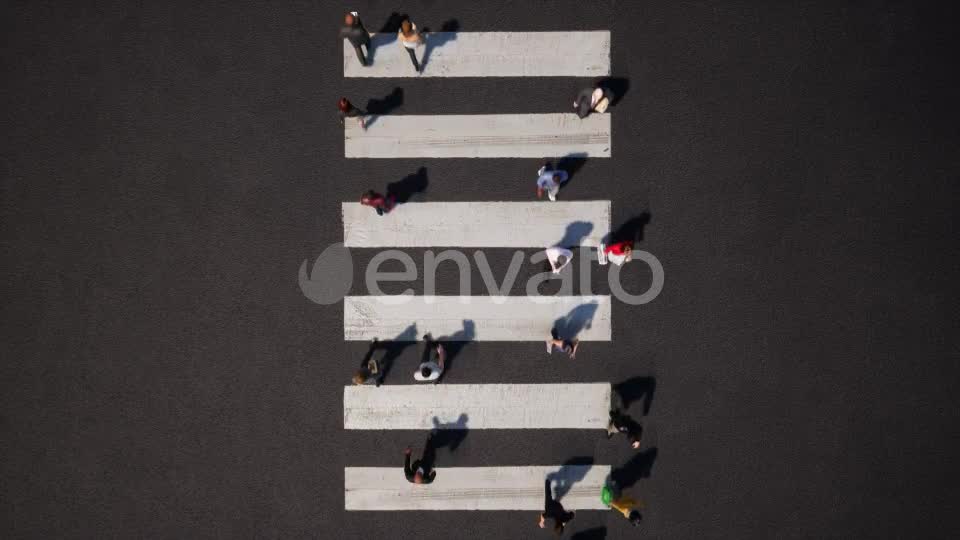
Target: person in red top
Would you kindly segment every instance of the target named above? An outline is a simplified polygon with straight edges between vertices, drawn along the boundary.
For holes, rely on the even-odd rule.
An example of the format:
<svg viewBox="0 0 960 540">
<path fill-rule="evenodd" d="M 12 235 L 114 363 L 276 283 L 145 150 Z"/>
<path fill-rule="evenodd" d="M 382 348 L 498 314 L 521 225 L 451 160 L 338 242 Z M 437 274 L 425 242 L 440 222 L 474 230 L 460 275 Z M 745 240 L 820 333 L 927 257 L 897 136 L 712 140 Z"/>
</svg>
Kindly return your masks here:
<svg viewBox="0 0 960 540">
<path fill-rule="evenodd" d="M 628 241 L 624 241 L 615 243 L 605 247 L 602 243 L 600 247 L 601 255 L 601 264 L 606 264 L 607 260 L 619 266 L 632 260 L 632 242 Z"/>
<path fill-rule="evenodd" d="M 361 196 L 360 204 L 370 206 L 376 210 L 377 214 L 381 216 L 393 209 L 395 205 L 396 197 L 392 195 L 385 197 L 372 190 L 369 190 Z"/>
</svg>

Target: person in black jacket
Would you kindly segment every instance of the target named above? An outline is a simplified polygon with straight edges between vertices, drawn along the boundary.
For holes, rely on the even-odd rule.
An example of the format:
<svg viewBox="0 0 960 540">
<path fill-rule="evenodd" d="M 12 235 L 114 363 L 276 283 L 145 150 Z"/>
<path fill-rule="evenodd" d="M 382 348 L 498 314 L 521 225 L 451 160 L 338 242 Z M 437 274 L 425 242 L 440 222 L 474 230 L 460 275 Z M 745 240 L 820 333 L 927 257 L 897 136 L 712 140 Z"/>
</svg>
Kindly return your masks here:
<svg viewBox="0 0 960 540">
<path fill-rule="evenodd" d="M 577 114 L 581 119 L 586 117 L 593 112 L 605 112 L 613 100 L 613 94 L 609 89 L 599 86 L 591 88 L 587 88 L 581 91 L 577 96 L 573 104 L 575 110 Z"/>
<path fill-rule="evenodd" d="M 546 519 L 554 519 L 553 531 L 559 536 L 561 535 L 566 525 L 574 516 L 574 512 L 569 512 L 565 510 L 561 503 L 553 498 L 549 478 L 545 482 L 545 503 L 544 512 L 540 514 L 538 526 L 541 528 L 546 528 Z"/>
<path fill-rule="evenodd" d="M 369 34 L 360 20 L 357 12 L 350 12 L 345 15 L 344 24 L 340 31 L 340 35 L 341 39 L 346 39 L 350 42 L 354 49 L 361 65 L 366 66 L 368 65 L 367 61 L 361 46 L 366 45 L 368 55 L 371 47 L 371 42 Z"/>
<path fill-rule="evenodd" d="M 412 451 L 409 447 L 405 449 L 405 454 L 404 473 L 407 481 L 417 484 L 430 484 L 435 478 L 436 472 L 433 468 L 434 455 L 435 451 L 433 444 L 433 435 L 431 434 L 427 441 L 422 458 L 411 463 L 411 455 Z"/>
</svg>

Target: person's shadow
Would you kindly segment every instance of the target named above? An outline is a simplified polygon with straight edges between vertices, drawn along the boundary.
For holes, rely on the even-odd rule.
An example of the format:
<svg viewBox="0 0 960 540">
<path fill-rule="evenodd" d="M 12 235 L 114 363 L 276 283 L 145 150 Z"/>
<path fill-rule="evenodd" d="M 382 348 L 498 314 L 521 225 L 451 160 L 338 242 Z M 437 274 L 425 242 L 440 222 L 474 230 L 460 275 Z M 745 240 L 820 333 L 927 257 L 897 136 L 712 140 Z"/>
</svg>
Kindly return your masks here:
<svg viewBox="0 0 960 540">
<path fill-rule="evenodd" d="M 609 244 L 620 242 L 630 242 L 634 245 L 643 240 L 644 228 L 649 224 L 651 217 L 650 212 L 643 212 L 631 218 L 621 225 L 608 235 L 608 238 L 603 241 Z"/>
<path fill-rule="evenodd" d="M 429 62 L 431 54 L 435 48 L 440 47 L 456 39 L 456 33 L 460 27 L 459 22 L 455 19 L 451 19 L 442 24 L 439 32 L 433 33 L 426 27 L 421 31 L 425 34 L 425 47 L 423 56 L 420 62 L 422 72 L 425 69 Z"/>
<path fill-rule="evenodd" d="M 454 360 L 464 348 L 476 338 L 476 325 L 474 321 L 468 319 L 462 321 L 463 329 L 451 335 L 439 338 L 438 341 L 441 341 L 445 351 L 445 364 L 443 372 L 437 382 L 443 379 L 454 364 Z"/>
<path fill-rule="evenodd" d="M 468 433 L 468 428 L 469 416 L 465 413 L 461 413 L 457 419 L 451 422 L 441 423 L 438 417 L 433 416 L 432 445 L 436 448 L 446 448 L 451 452 L 455 452 L 466 437 Z"/>
<path fill-rule="evenodd" d="M 565 171 L 568 175 L 568 179 L 560 187 L 561 191 L 575 176 L 584 166 L 588 158 L 588 153 L 584 152 L 573 152 L 565 155 L 554 160 L 545 160 L 544 165 L 547 170 L 560 170 Z"/>
<path fill-rule="evenodd" d="M 547 475 L 547 481 L 553 484 L 554 497 L 557 501 L 561 501 L 566 494 L 572 489 L 573 485 L 582 480 L 592 467 L 594 463 L 594 459 L 589 456 L 573 457 L 564 462 L 558 470 Z"/>
<path fill-rule="evenodd" d="M 618 491 L 626 489 L 634 485 L 640 479 L 650 477 L 653 465 L 656 459 L 658 452 L 656 446 L 635 454 L 624 466 L 612 470 L 609 477 Z"/>
<path fill-rule="evenodd" d="M 594 227 L 593 223 L 585 221 L 577 221 L 568 224 L 563 237 L 554 245 L 560 247 L 571 248 L 580 246 L 582 242 L 592 231 Z"/>
<path fill-rule="evenodd" d="M 381 384 L 385 381 L 395 361 L 407 347 L 415 344 L 418 335 L 416 323 L 413 323 L 391 341 L 378 341 L 371 344 L 369 355 L 375 349 L 381 349 L 386 352 L 380 362 L 382 371 Z M 368 356 L 365 360 L 370 358 Z"/>
<path fill-rule="evenodd" d="M 551 333 L 554 339 L 572 340 L 576 338 L 582 330 L 591 328 L 593 319 L 599 306 L 595 301 L 590 303 L 579 305 L 566 315 L 554 321 L 553 327 Z"/>
<path fill-rule="evenodd" d="M 365 129 L 369 129 L 378 119 L 382 115 L 388 114 L 403 103 L 403 88 L 395 87 L 391 93 L 381 99 L 373 98 L 367 101 L 366 111 L 368 115 L 365 124 Z"/>
<path fill-rule="evenodd" d="M 388 184 L 386 192 L 388 198 L 394 196 L 396 204 L 402 204 L 408 202 L 411 197 L 417 194 L 425 192 L 429 183 L 426 168 L 420 167 L 417 172 L 406 176 L 399 181 Z"/>
<path fill-rule="evenodd" d="M 644 397 L 643 410 L 643 415 L 646 416 L 649 412 L 656 387 L 656 380 L 654 377 L 638 376 L 613 385 L 612 389 L 619 399 L 619 405 L 618 409 L 627 410 L 631 403 Z"/>
<path fill-rule="evenodd" d="M 583 530 L 577 532 L 571 536 L 571 540 L 605 540 L 607 536 L 607 528 L 602 526 Z"/>
<path fill-rule="evenodd" d="M 629 79 L 620 77 L 605 77 L 597 80 L 594 87 L 600 87 L 608 89 L 612 95 L 610 102 L 610 106 L 616 105 L 628 91 L 630 87 L 630 83 Z"/>
<path fill-rule="evenodd" d="M 395 36 L 400 29 L 402 21 L 408 19 L 407 13 L 392 12 L 383 25 L 377 32 L 379 34 L 387 33 Z"/>
</svg>

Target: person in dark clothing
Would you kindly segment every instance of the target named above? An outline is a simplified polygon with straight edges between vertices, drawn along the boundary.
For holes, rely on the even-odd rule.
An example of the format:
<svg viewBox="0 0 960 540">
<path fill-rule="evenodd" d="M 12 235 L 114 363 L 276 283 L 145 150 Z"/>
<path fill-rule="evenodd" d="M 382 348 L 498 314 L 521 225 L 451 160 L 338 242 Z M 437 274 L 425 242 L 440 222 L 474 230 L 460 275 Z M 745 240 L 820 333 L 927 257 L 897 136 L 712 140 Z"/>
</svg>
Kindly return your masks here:
<svg viewBox="0 0 960 540">
<path fill-rule="evenodd" d="M 341 126 L 344 124 L 344 119 L 348 117 L 352 118 L 356 118 L 360 127 L 365 129 L 366 125 L 364 117 L 367 115 L 367 112 L 355 107 L 347 98 L 343 97 L 338 101 L 338 108 Z"/>
<path fill-rule="evenodd" d="M 368 65 L 366 57 L 361 46 L 366 46 L 368 55 L 371 47 L 371 42 L 369 34 L 363 25 L 358 16 L 357 12 L 350 12 L 345 15 L 344 24 L 340 31 L 340 35 L 341 39 L 347 39 L 353 47 L 357 55 L 359 62 L 364 66 Z"/>
<path fill-rule="evenodd" d="M 613 93 L 607 88 L 599 87 L 588 88 L 581 91 L 577 96 L 573 104 L 577 114 L 581 119 L 586 117 L 592 112 L 604 113 L 613 99 Z"/>
<path fill-rule="evenodd" d="M 566 525 L 574 516 L 574 512 L 566 512 L 561 503 L 553 498 L 549 478 L 545 482 L 545 501 L 544 512 L 540 514 L 538 526 L 541 528 L 546 528 L 546 519 L 554 519 L 553 531 L 559 536 L 561 535 Z"/>
<path fill-rule="evenodd" d="M 618 410 L 610 410 L 610 418 L 607 428 L 607 438 L 610 439 L 617 433 L 622 433 L 626 435 L 632 449 L 638 449 L 640 445 L 642 431 L 642 427 L 629 417 Z"/>
<path fill-rule="evenodd" d="M 433 444 L 433 435 L 432 432 L 427 441 L 422 458 L 411 463 L 411 455 L 412 451 L 409 447 L 405 449 L 405 454 L 404 473 L 408 482 L 419 484 L 430 484 L 435 479 L 436 473 L 433 467 L 435 452 Z"/>
<path fill-rule="evenodd" d="M 395 205 L 395 197 L 393 196 L 386 197 L 372 190 L 369 190 L 362 195 L 360 202 L 363 205 L 372 207 L 376 210 L 377 214 L 381 216 L 391 211 Z"/>
<path fill-rule="evenodd" d="M 378 340 L 374 339 L 370 346 L 366 355 L 363 360 L 361 367 L 355 374 L 352 379 L 354 385 L 364 385 L 373 383 L 377 388 L 381 385 L 383 377 L 383 370 L 377 360 L 373 356 L 378 344 Z"/>
</svg>

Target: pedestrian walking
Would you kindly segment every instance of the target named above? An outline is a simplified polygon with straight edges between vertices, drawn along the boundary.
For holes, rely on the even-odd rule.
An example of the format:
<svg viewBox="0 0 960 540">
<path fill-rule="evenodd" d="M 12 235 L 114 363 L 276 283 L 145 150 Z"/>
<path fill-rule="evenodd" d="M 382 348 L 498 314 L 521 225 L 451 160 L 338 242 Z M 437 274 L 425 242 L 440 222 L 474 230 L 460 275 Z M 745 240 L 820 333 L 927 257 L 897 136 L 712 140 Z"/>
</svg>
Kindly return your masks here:
<svg viewBox="0 0 960 540">
<path fill-rule="evenodd" d="M 445 365 L 446 352 L 441 343 L 434 341 L 428 334 L 423 337 L 426 343 L 426 348 L 424 354 L 424 358 L 414 375 L 415 380 L 425 382 L 438 382 L 443 373 Z M 431 359 L 432 353 L 435 353 L 436 360 Z"/>
<path fill-rule="evenodd" d="M 366 125 L 365 118 L 367 112 L 355 107 L 347 98 L 343 97 L 338 101 L 338 107 L 341 125 L 343 125 L 346 117 L 356 118 L 361 128 L 365 129 Z"/>
<path fill-rule="evenodd" d="M 611 439 L 616 434 L 621 433 L 627 436 L 631 448 L 638 449 L 640 444 L 642 429 L 637 423 L 627 416 L 616 410 L 611 410 L 607 427 L 607 440 Z"/>
<path fill-rule="evenodd" d="M 581 119 L 587 117 L 591 112 L 605 113 L 613 97 L 611 91 L 599 86 L 582 90 L 577 96 L 573 104 L 577 114 Z"/>
<path fill-rule="evenodd" d="M 392 210 L 395 205 L 395 196 L 390 196 L 386 197 L 372 190 L 369 190 L 361 195 L 360 204 L 374 208 L 378 215 L 382 216 Z"/>
<path fill-rule="evenodd" d="M 428 459 L 428 455 L 432 452 L 431 448 L 432 434 L 427 443 L 427 447 L 424 452 L 424 457 L 411 463 L 411 457 L 412 451 L 409 447 L 405 449 L 405 453 L 404 474 L 408 482 L 419 484 L 429 484 L 435 480 L 436 472 L 433 468 L 432 459 Z"/>
<path fill-rule="evenodd" d="M 545 251 L 549 267 L 554 274 L 558 274 L 565 266 L 569 264 L 572 259 L 573 253 L 567 249 L 559 247 L 551 247 Z"/>
<path fill-rule="evenodd" d="M 398 39 L 400 43 L 405 49 L 410 57 L 416 72 L 421 73 L 421 68 L 416 56 L 416 49 L 418 45 L 425 43 L 425 38 L 418 30 L 415 24 L 406 18 L 401 24 L 398 34 Z"/>
<path fill-rule="evenodd" d="M 570 359 L 574 359 L 579 345 L 579 341 L 575 339 L 573 340 L 568 340 L 560 339 L 553 337 L 546 341 L 546 345 L 547 355 L 552 354 L 556 349 L 569 355 Z"/>
<path fill-rule="evenodd" d="M 609 503 L 610 508 L 617 511 L 630 521 L 633 526 L 639 526 L 642 520 L 642 516 L 638 508 L 642 508 L 642 504 L 631 497 L 621 494 L 621 496 L 614 499 Z"/>
<path fill-rule="evenodd" d="M 383 371 L 378 361 L 373 356 L 378 339 L 374 339 L 363 361 L 360 369 L 353 375 L 352 382 L 356 385 L 364 385 L 373 383 L 378 388 L 383 380 Z"/>
<path fill-rule="evenodd" d="M 353 47 L 357 55 L 359 62 L 364 66 L 368 65 L 362 46 L 367 47 L 367 54 L 369 54 L 371 46 L 371 42 L 369 34 L 361 22 L 357 12 L 353 11 L 346 14 L 344 18 L 344 25 L 340 31 L 340 35 L 341 39 L 347 39 Z"/>
<path fill-rule="evenodd" d="M 555 201 L 561 185 L 569 179 L 569 175 L 566 171 L 549 169 L 546 164 L 538 170 L 537 193 L 537 198 L 542 198 L 543 194 L 547 193 L 549 200 Z"/>
<path fill-rule="evenodd" d="M 606 246 L 601 242 L 598 252 L 599 263 L 604 266 L 608 261 L 620 266 L 632 260 L 632 241 L 622 241 Z"/>
<path fill-rule="evenodd" d="M 546 520 L 550 519 L 554 520 L 553 530 L 558 536 L 562 534 L 566 525 L 574 516 L 574 512 L 569 512 L 565 510 L 560 502 L 554 499 L 551 490 L 550 481 L 548 478 L 545 482 L 545 495 L 544 512 L 540 514 L 538 525 L 541 528 L 546 528 Z"/>
</svg>

